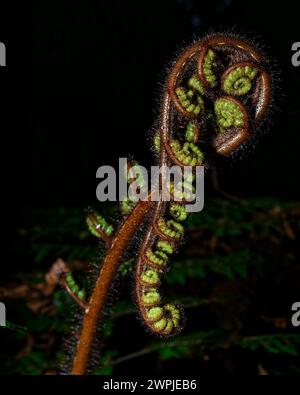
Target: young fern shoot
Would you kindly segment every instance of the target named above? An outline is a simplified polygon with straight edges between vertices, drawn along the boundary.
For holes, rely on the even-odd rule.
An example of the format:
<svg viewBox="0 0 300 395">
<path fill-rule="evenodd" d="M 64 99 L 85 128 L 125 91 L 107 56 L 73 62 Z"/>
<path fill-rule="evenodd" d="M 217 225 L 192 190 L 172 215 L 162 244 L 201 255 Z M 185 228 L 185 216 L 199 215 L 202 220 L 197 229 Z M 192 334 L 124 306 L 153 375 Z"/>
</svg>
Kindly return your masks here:
<svg viewBox="0 0 300 395">
<path fill-rule="evenodd" d="M 156 154 L 159 167 L 176 165 L 181 167 L 190 166 L 194 169 L 198 166 L 210 164 L 214 158 L 228 156 L 240 149 L 254 137 L 265 121 L 272 106 L 273 79 L 266 57 L 256 46 L 244 39 L 231 34 L 211 34 L 195 42 L 184 50 L 171 67 L 162 93 L 160 115 L 153 138 L 153 148 Z M 84 307 L 83 319 L 70 372 L 74 375 L 86 374 L 97 329 L 103 319 L 103 314 L 108 295 L 122 259 L 133 237 L 140 229 L 144 229 L 136 261 L 135 278 L 135 298 L 141 319 L 148 330 L 152 333 L 165 337 L 176 335 L 182 328 L 185 320 L 182 308 L 174 303 L 163 304 L 160 288 L 164 272 L 169 264 L 171 257 L 182 243 L 185 229 L 184 222 L 188 214 L 185 207 L 187 198 L 175 185 L 170 185 L 171 198 L 169 202 L 151 200 L 151 196 L 146 200 L 127 200 L 121 203 L 124 219 L 115 233 L 103 217 L 89 212 L 88 225 L 93 234 L 105 241 L 107 248 L 90 300 L 80 304 Z M 185 191 L 194 191 L 195 175 L 183 180 Z M 166 181 L 162 173 L 158 187 L 159 191 Z M 143 187 L 143 181 L 141 177 L 139 186 Z M 132 181 L 128 176 L 128 183 Z"/>
</svg>

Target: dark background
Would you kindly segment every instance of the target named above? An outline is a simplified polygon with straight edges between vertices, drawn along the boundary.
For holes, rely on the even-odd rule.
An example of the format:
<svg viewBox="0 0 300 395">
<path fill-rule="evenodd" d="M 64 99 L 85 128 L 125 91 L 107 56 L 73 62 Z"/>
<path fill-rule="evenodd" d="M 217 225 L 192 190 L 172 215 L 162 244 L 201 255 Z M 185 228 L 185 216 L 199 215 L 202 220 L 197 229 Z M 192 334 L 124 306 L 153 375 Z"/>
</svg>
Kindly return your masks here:
<svg viewBox="0 0 300 395">
<path fill-rule="evenodd" d="M 261 37 L 269 52 L 277 60 L 282 73 L 281 94 L 278 98 L 279 114 L 267 137 L 260 144 L 254 155 L 225 174 L 222 183 L 239 195 L 272 194 L 294 198 L 300 195 L 297 179 L 299 143 L 298 127 L 300 70 L 291 64 L 291 44 L 299 39 L 299 13 L 296 2 L 276 2 L 219 0 L 206 2 L 193 0 L 161 1 L 105 1 L 93 2 L 59 1 L 27 2 L 23 9 L 16 5 L 9 25 L 7 69 L 3 72 L 9 79 L 10 111 L 8 144 L 3 145 L 3 154 L 9 152 L 9 158 L 5 162 L 5 174 L 14 166 L 13 184 L 18 184 L 18 206 L 51 206 L 95 201 L 95 173 L 98 165 L 115 163 L 118 157 L 131 154 L 147 165 L 151 163 L 148 145 L 145 138 L 154 121 L 157 108 L 159 88 L 163 78 L 165 67 L 184 44 L 212 29 L 233 28 L 252 37 Z"/>
<path fill-rule="evenodd" d="M 272 196 L 293 201 L 299 199 L 299 113 L 300 69 L 291 65 L 292 43 L 299 40 L 299 6 L 297 1 L 278 2 L 221 0 L 213 1 L 188 0 L 140 1 L 53 1 L 14 2 L 1 5 L 0 25 L 0 40 L 7 45 L 7 67 L 0 69 L 2 98 L 1 163 L 3 209 L 2 222 L 4 250 L 1 267 L 2 279 L 10 279 L 16 271 L 23 270 L 30 257 L 19 254 L 17 230 L 29 208 L 41 208 L 44 212 L 57 207 L 69 208 L 96 204 L 95 190 L 97 183 L 95 175 L 97 167 L 106 164 L 116 165 L 119 157 L 131 155 L 147 167 L 152 164 L 152 158 L 149 149 L 148 135 L 158 110 L 160 88 L 165 72 L 165 68 L 184 45 L 212 30 L 232 30 L 263 43 L 267 51 L 276 61 L 281 74 L 280 88 L 276 101 L 278 108 L 268 134 L 261 139 L 259 146 L 250 152 L 246 160 L 230 164 L 219 170 L 220 183 L 226 191 L 246 199 L 255 196 Z M 206 200 L 213 195 L 208 177 Z M 41 225 L 47 227 L 47 221 Z"/>
</svg>

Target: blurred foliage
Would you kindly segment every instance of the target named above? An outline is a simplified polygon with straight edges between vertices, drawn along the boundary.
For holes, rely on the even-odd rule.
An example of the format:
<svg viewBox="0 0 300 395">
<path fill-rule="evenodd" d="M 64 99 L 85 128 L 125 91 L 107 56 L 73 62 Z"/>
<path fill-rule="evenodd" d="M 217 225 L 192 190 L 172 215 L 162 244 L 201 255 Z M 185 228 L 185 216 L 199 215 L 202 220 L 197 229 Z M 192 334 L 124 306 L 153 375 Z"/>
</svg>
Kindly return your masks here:
<svg viewBox="0 0 300 395">
<path fill-rule="evenodd" d="M 300 374 L 300 330 L 291 326 L 291 306 L 299 297 L 299 251 L 300 205 L 296 202 L 284 202 L 269 197 L 249 200 L 246 204 L 239 204 L 226 200 L 216 199 L 208 202 L 203 212 L 194 214 L 189 219 L 185 245 L 173 261 L 164 281 L 165 299 L 178 301 L 186 308 L 187 326 L 181 335 L 169 340 L 156 339 L 147 334 L 136 319 L 136 310 L 129 291 L 133 288 L 134 259 L 123 260 L 115 287 L 118 292 L 118 299 L 114 298 L 103 329 L 104 349 L 101 359 L 101 365 L 93 374 L 129 373 L 133 369 L 140 374 L 146 374 L 147 369 L 160 374 L 183 372 L 200 375 L 213 373 L 238 374 Z M 92 259 L 97 260 L 97 243 L 86 229 L 84 210 L 80 208 L 49 210 L 30 210 L 23 215 L 15 254 L 23 259 L 27 266 L 19 267 L 18 275 L 11 274 L 0 287 L 6 290 L 23 289 L 25 283 L 29 291 L 15 293 L 13 297 L 4 298 L 10 318 L 9 326 L 1 329 L 1 342 L 3 358 L 1 372 L 5 374 L 56 374 L 58 364 L 63 359 L 62 338 L 68 335 L 75 309 L 73 301 L 58 285 L 53 292 L 45 293 L 33 302 L 27 295 L 44 280 L 45 273 L 59 256 L 74 267 L 74 274 L 81 284 L 86 284 L 88 262 Z M 103 206 L 103 214 L 110 218 L 116 211 L 116 206 Z"/>
</svg>

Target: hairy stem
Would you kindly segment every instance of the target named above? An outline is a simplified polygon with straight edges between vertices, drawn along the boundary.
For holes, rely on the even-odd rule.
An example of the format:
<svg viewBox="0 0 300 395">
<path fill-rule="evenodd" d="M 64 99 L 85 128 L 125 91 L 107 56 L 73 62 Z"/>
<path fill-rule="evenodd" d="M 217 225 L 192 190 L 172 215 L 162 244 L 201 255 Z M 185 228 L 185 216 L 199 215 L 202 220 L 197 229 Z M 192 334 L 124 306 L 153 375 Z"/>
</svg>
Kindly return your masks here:
<svg viewBox="0 0 300 395">
<path fill-rule="evenodd" d="M 121 258 L 125 251 L 131 239 L 137 230 L 139 226 L 151 208 L 152 203 L 149 198 L 147 201 L 139 201 L 134 209 L 127 219 L 123 224 L 114 238 L 102 265 L 96 284 L 85 312 L 85 315 L 83 320 L 81 333 L 78 342 L 75 357 L 73 363 L 71 375 L 81 375 L 86 374 L 87 366 L 98 324 L 104 310 L 106 299 L 112 283 L 121 261 Z"/>
</svg>

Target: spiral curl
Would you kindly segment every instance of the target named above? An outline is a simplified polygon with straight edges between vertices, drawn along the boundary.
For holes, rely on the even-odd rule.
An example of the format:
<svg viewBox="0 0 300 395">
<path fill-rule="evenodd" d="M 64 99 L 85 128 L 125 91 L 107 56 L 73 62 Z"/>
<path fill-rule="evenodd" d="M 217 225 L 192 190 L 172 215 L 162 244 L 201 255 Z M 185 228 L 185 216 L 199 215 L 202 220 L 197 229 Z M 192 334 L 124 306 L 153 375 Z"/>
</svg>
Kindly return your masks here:
<svg viewBox="0 0 300 395">
<path fill-rule="evenodd" d="M 211 133 L 212 145 L 217 155 L 228 156 L 244 144 L 251 136 L 264 119 L 270 104 L 271 80 L 265 66 L 262 54 L 250 44 L 232 35 L 215 34 L 205 38 L 188 47 L 176 61 L 168 77 L 163 101 L 159 128 L 154 133 L 153 144 L 161 165 L 174 165 L 195 167 L 205 163 L 203 140 L 202 134 Z M 171 185 L 172 198 L 170 203 L 158 202 L 152 215 L 152 219 L 144 238 L 137 260 L 135 289 L 137 304 L 142 321 L 151 332 L 163 336 L 172 336 L 181 330 L 185 320 L 182 308 L 175 303 L 163 304 L 160 288 L 163 274 L 169 266 L 171 256 L 182 242 L 184 234 L 184 225 L 187 215 L 184 203 L 187 196 L 178 192 L 183 185 L 187 191 L 193 192 L 195 176 L 176 185 Z"/>
<path fill-rule="evenodd" d="M 224 75 L 222 79 L 222 88 L 227 94 L 232 95 L 239 96 L 247 94 L 251 90 L 252 86 L 252 80 L 254 80 L 258 73 L 257 66 L 247 63 L 243 64 L 235 65 L 228 69 Z"/>
<path fill-rule="evenodd" d="M 181 307 L 176 304 L 169 304 L 161 305 L 162 299 L 160 289 L 161 277 L 166 269 L 171 255 L 175 252 L 176 242 L 182 239 L 184 232 L 184 226 L 180 223 L 188 217 L 184 206 L 177 203 L 171 203 L 166 218 L 160 218 L 155 226 L 151 227 L 150 232 L 152 240 L 148 247 L 143 249 L 139 256 L 137 268 L 137 275 L 136 290 L 138 307 L 145 325 L 149 328 L 151 332 L 164 336 L 169 336 L 179 332 L 182 327 L 184 319 Z"/>
</svg>

